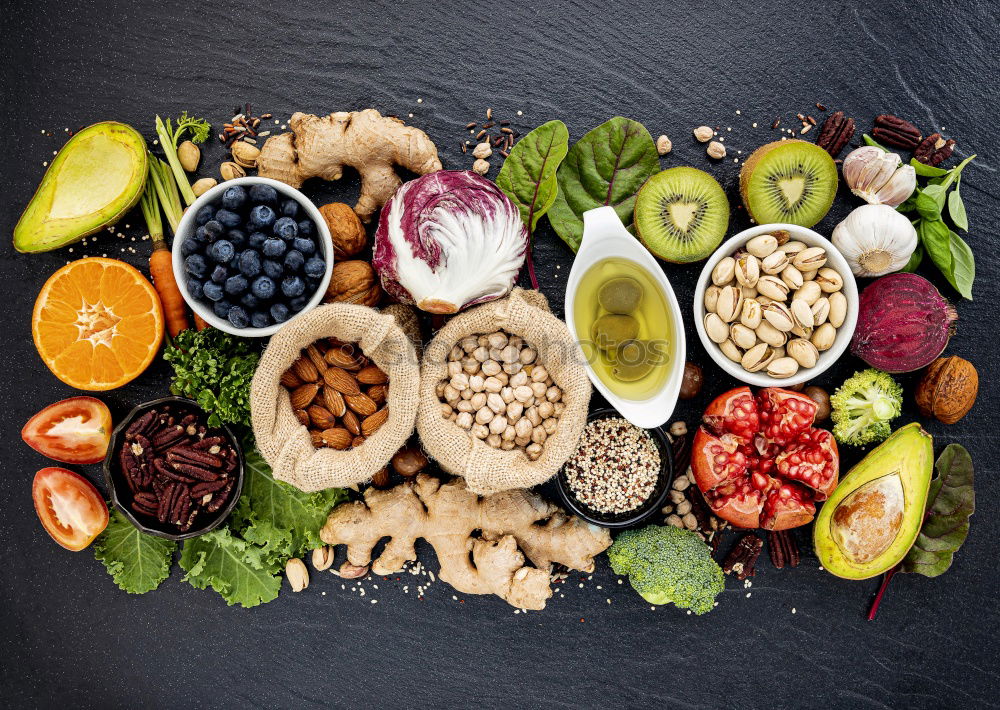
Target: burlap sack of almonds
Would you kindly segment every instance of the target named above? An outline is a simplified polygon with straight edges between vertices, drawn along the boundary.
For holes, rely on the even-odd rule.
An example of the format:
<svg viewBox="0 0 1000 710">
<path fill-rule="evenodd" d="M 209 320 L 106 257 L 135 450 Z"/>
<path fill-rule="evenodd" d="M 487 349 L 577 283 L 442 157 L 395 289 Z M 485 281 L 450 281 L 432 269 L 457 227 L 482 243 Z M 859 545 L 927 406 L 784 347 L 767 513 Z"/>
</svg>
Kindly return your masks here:
<svg viewBox="0 0 1000 710">
<path fill-rule="evenodd" d="M 531 487 L 552 477 L 576 450 L 580 436 L 586 423 L 591 387 L 580 348 L 565 324 L 550 313 L 545 297 L 540 292 L 515 289 L 508 298 L 487 303 L 453 317 L 437 334 L 425 350 L 421 365 L 420 400 L 417 428 L 423 446 L 445 471 L 464 477 L 470 490 L 483 495 L 510 489 Z M 537 362 L 543 364 L 554 382 L 562 391 L 563 408 L 555 432 L 546 438 L 540 457 L 532 461 L 521 448 L 505 450 L 493 447 L 443 416 L 437 389 L 439 383 L 448 379 L 447 361 L 451 349 L 465 337 L 492 333 L 498 330 L 518 336 L 537 351 Z"/>
<path fill-rule="evenodd" d="M 306 492 L 363 483 L 384 466 L 412 434 L 417 413 L 419 378 L 419 356 L 413 345 L 419 342 L 419 333 L 409 332 L 417 322 L 408 306 L 391 306 L 381 313 L 365 306 L 338 303 L 321 306 L 292 320 L 272 337 L 260 361 L 251 385 L 251 418 L 258 449 L 273 470 L 275 478 L 289 483 Z M 314 447 L 307 429 L 296 418 L 291 405 L 289 392 L 278 381 L 306 347 L 327 336 L 358 345 L 364 354 L 388 375 L 387 420 L 359 446 L 346 450 Z"/>
</svg>

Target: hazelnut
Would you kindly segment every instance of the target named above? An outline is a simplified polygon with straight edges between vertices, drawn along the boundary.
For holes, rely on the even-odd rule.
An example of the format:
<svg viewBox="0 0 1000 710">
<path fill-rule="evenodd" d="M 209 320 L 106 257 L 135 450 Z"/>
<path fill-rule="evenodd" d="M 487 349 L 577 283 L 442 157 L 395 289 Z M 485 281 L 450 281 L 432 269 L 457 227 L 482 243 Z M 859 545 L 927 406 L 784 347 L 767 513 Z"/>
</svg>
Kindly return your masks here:
<svg viewBox="0 0 1000 710">
<path fill-rule="evenodd" d="M 823 388 L 816 386 L 807 386 L 802 390 L 805 395 L 814 401 L 817 405 L 817 411 L 815 417 L 816 422 L 824 421 L 829 418 L 831 411 L 830 398 L 828 393 Z"/>
<path fill-rule="evenodd" d="M 937 359 L 930 364 L 917 386 L 915 397 L 918 408 L 923 416 L 935 418 L 946 424 L 954 424 L 967 414 L 975 403 L 978 393 L 978 372 L 971 362 L 957 356 L 950 356 Z"/>
<path fill-rule="evenodd" d="M 694 398 L 699 394 L 704 381 L 702 369 L 697 365 L 691 362 L 686 362 L 683 373 L 679 394 L 680 399 L 685 400 Z"/>
</svg>

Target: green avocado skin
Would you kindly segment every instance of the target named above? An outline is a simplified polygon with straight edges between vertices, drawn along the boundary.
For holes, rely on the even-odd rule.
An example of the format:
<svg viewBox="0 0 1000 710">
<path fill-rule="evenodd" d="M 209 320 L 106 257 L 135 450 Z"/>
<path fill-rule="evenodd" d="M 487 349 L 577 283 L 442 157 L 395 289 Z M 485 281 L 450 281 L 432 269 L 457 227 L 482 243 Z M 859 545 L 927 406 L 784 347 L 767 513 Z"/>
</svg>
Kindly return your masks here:
<svg viewBox="0 0 1000 710">
<path fill-rule="evenodd" d="M 63 147 L 50 164 L 37 189 L 14 229 L 13 242 L 16 250 L 23 253 L 36 253 L 49 251 L 71 244 L 116 222 L 135 206 L 143 192 L 148 172 L 148 153 L 145 141 L 140 133 L 129 125 L 111 121 L 91 125 L 77 132 Z M 53 213 L 56 205 L 76 207 L 71 216 L 61 216 Z"/>
</svg>

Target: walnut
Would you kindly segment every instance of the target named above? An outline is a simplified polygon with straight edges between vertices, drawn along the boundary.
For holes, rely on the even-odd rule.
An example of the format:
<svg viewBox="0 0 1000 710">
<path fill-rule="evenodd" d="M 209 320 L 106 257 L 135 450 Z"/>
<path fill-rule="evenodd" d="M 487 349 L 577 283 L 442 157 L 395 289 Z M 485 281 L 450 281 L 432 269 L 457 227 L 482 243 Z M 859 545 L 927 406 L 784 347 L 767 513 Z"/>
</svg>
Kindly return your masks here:
<svg viewBox="0 0 1000 710">
<path fill-rule="evenodd" d="M 916 389 L 915 397 L 918 408 L 924 417 L 933 417 L 946 424 L 953 424 L 962 418 L 974 405 L 978 392 L 978 372 L 971 362 L 956 356 L 937 358 L 927 369 Z"/>
<path fill-rule="evenodd" d="M 373 307 L 379 302 L 382 292 L 377 276 L 371 265 L 367 262 L 359 260 L 350 260 L 335 263 L 327 291 L 323 299 L 324 303 L 343 302 L 363 305 Z"/>
<path fill-rule="evenodd" d="M 367 246 L 367 235 L 359 217 L 349 205 L 342 203 L 331 203 L 318 208 L 331 234 L 335 257 L 339 260 L 356 255 Z"/>
</svg>

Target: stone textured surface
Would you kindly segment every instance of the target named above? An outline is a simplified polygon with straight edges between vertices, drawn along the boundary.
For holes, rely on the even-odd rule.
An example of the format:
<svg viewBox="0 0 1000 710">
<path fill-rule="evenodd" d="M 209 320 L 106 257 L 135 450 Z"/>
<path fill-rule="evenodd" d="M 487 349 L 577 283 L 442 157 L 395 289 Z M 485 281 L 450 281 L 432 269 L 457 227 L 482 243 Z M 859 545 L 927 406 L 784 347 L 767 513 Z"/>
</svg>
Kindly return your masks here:
<svg viewBox="0 0 1000 710">
<path fill-rule="evenodd" d="M 5 166 L 0 173 L 5 346 L 0 351 L 3 460 L 0 608 L 2 685 L 10 706 L 379 706 L 439 706 L 765 708 L 985 707 L 996 704 L 998 483 L 993 462 L 997 442 L 996 323 L 997 133 L 991 114 L 998 87 L 995 7 L 989 2 L 777 3 L 532 2 L 485 5 L 452 2 L 160 3 L 15 1 L 7 4 L 0 46 Z M 453 599 L 451 589 L 436 583 L 422 602 L 389 580 L 362 597 L 343 590 L 333 575 L 315 578 L 307 591 L 250 611 L 228 608 L 216 594 L 191 589 L 177 569 L 156 593 L 131 598 L 118 590 L 89 552 L 70 554 L 49 541 L 30 508 L 30 478 L 46 461 L 18 441 L 19 427 L 41 405 L 72 394 L 45 370 L 29 340 L 32 299 L 48 275 L 68 258 L 105 253 L 142 265 L 149 244 L 101 236 L 96 245 L 43 255 L 15 255 L 8 236 L 67 128 L 111 118 L 135 124 L 151 139 L 153 117 L 186 109 L 220 122 L 244 100 L 284 121 L 294 109 L 313 112 L 370 107 L 405 117 L 430 132 L 448 169 L 472 165 L 457 149 L 466 122 L 480 119 L 488 105 L 522 131 L 555 117 L 565 120 L 574 139 L 614 114 L 628 115 L 674 140 L 663 167 L 688 163 L 716 173 L 736 206 L 737 158 L 778 135 L 769 128 L 776 116 L 793 126 L 798 111 L 818 116 L 814 102 L 845 109 L 865 130 L 876 113 L 894 112 L 959 140 L 956 155 L 980 154 L 962 184 L 980 269 L 973 303 L 959 303 L 960 323 L 948 351 L 972 359 L 983 374 L 979 404 L 958 426 L 925 423 L 942 444 L 957 440 L 971 449 L 978 466 L 978 507 L 969 539 L 948 575 L 934 580 L 898 575 L 875 623 L 863 619 L 877 581 L 848 583 L 819 570 L 812 557 L 796 570 L 775 571 L 763 560 L 750 590 L 731 579 L 716 611 L 702 619 L 645 604 L 602 565 L 591 580 L 570 578 L 543 613 L 517 615 L 497 598 Z M 537 265 L 544 292 L 558 305 L 572 256 L 546 224 L 537 232 Z M 133 404 L 164 394 L 167 370 L 159 362 L 139 382 L 103 396 L 118 417 Z M 712 165 L 689 131 L 702 122 L 719 127 L 731 158 Z M 732 383 L 708 367 L 704 394 L 677 412 L 693 421 L 707 401 Z M 666 265 L 686 313 L 699 268 Z M 335 186 L 309 185 L 311 195 L 354 201 L 358 185 L 352 176 Z M 860 363 L 847 359 L 819 382 L 831 388 Z M 844 195 L 819 229 L 827 234 L 853 203 Z M 222 152 L 213 146 L 203 161 L 203 174 L 214 172 Z M 709 364 L 688 323 L 691 358 Z M 120 225 L 129 237 L 141 234 L 137 213 Z M 736 208 L 731 232 L 748 225 Z M 905 419 L 917 417 L 910 400 Z"/>
</svg>

